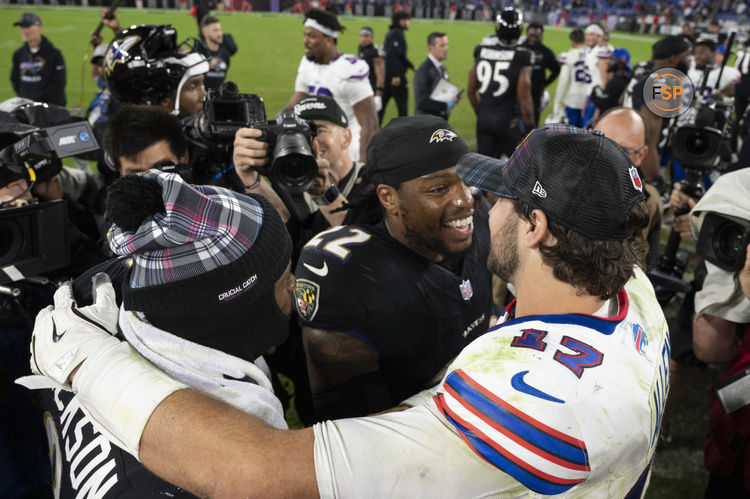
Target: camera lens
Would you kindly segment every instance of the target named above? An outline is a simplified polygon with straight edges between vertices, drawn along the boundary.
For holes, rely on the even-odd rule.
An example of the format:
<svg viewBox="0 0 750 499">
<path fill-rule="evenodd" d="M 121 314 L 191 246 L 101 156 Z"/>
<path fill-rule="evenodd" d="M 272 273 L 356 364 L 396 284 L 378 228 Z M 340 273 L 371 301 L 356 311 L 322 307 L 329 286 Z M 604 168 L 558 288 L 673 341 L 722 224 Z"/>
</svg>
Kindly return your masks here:
<svg viewBox="0 0 750 499">
<path fill-rule="evenodd" d="M 687 138 L 685 142 L 685 147 L 690 154 L 696 156 L 702 156 L 708 152 L 712 142 L 700 131 L 693 131 Z"/>
<path fill-rule="evenodd" d="M 314 157 L 309 143 L 304 135 L 296 132 L 282 134 L 278 137 L 273 154 L 274 160 L 272 170 L 273 180 L 281 185 L 291 193 L 301 193 L 307 190 L 317 174 L 317 163 Z"/>
<path fill-rule="evenodd" d="M 730 262 L 744 261 L 744 251 L 746 247 L 744 228 L 738 224 L 731 223 L 727 223 L 717 228 L 713 239 L 714 251 L 719 259 Z"/>
<path fill-rule="evenodd" d="M 0 223 L 0 266 L 4 266 L 13 263 L 20 252 L 22 244 L 22 236 L 20 228 L 16 222 L 12 220 L 2 220 Z"/>
</svg>

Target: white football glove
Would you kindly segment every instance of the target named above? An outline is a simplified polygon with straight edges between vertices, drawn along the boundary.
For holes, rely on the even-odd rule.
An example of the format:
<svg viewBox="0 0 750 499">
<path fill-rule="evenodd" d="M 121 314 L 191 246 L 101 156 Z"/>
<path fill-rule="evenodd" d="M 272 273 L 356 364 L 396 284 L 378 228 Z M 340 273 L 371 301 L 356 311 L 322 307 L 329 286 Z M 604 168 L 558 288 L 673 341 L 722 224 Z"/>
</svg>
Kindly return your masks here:
<svg viewBox="0 0 750 499">
<path fill-rule="evenodd" d="M 376 112 L 380 112 L 381 111 L 383 106 L 382 103 L 382 97 L 377 95 L 373 97 L 373 99 L 375 104 L 375 108 Z"/>
<path fill-rule="evenodd" d="M 74 391 L 83 411 L 93 423 L 96 429 L 117 445 L 138 458 L 139 444 L 142 433 L 151 414 L 162 400 L 175 391 L 187 387 L 181 383 L 173 380 L 153 366 L 126 342 L 122 342 L 112 335 L 117 331 L 119 309 L 115 301 L 115 293 L 107 274 L 99 273 L 93 277 L 93 305 L 77 309 L 72 293 L 71 283 L 63 284 L 54 294 L 54 304 L 41 311 L 37 316 L 31 343 L 31 370 L 39 375 L 20 378 L 15 382 L 32 389 L 47 388 L 62 388 Z M 71 388 L 69 374 L 80 365 Z"/>
<path fill-rule="evenodd" d="M 36 374 L 50 378 L 57 383 L 45 382 L 37 377 L 27 377 L 21 379 L 32 384 L 22 383 L 30 388 L 56 388 L 61 386 L 67 390 L 71 389 L 69 378 L 71 372 L 78 366 L 93 352 L 97 352 L 120 342 L 111 335 L 116 334 L 119 310 L 115 301 L 115 293 L 108 275 L 103 273 L 98 273 L 92 278 L 94 303 L 88 307 L 77 308 L 72 292 L 72 282 L 66 282 L 54 294 L 54 306 L 49 306 L 37 314 L 30 347 L 31 359 L 31 370 Z M 27 378 L 38 378 L 33 381 Z"/>
</svg>

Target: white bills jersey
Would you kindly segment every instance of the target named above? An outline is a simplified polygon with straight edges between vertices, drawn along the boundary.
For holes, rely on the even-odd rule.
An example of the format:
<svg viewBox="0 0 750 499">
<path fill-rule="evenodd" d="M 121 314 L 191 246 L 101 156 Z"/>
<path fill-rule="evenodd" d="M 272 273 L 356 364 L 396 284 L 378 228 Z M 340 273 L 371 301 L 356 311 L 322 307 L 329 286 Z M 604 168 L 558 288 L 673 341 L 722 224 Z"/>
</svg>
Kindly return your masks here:
<svg viewBox="0 0 750 499">
<path fill-rule="evenodd" d="M 320 497 L 521 497 L 558 494 L 562 497 L 643 497 L 646 488 L 668 389 L 670 349 L 666 321 L 646 275 L 636 268 L 636 277 L 595 315 L 572 314 L 531 316 L 514 319 L 501 318 L 501 323 L 466 347 L 451 365 L 441 383 L 418 405 L 405 411 L 364 418 L 327 422 L 315 425 L 315 465 Z"/>
<path fill-rule="evenodd" d="M 741 74 L 739 70 L 734 67 L 726 65 L 721 76 L 721 84 L 718 90 L 723 91 L 732 84 L 736 84 L 740 82 Z M 702 85 L 705 76 L 705 72 L 697 68 L 693 64 L 688 72 L 688 76 L 692 82 L 697 93 Z M 708 72 L 708 77 L 706 89 L 714 93 L 717 89 L 717 85 L 720 69 L 720 67 L 713 67 Z"/>
<path fill-rule="evenodd" d="M 562 67 L 557 89 L 555 101 L 556 105 L 560 103 L 565 106 L 576 109 L 583 109 L 591 90 L 592 72 L 595 68 L 590 67 L 587 58 L 588 48 L 584 47 L 577 47 L 562 53 L 559 57 L 559 61 Z"/>
<path fill-rule="evenodd" d="M 369 66 L 365 61 L 355 56 L 347 54 L 340 54 L 338 58 L 327 64 L 319 64 L 309 60 L 303 56 L 300 63 L 295 84 L 295 92 L 302 92 L 312 95 L 321 95 L 332 97 L 339 105 L 346 115 L 352 135 L 352 139 L 349 149 L 353 161 L 359 161 L 360 135 L 361 128 L 356 118 L 353 109 L 354 105 L 374 94 L 368 78 L 369 72 Z"/>
</svg>

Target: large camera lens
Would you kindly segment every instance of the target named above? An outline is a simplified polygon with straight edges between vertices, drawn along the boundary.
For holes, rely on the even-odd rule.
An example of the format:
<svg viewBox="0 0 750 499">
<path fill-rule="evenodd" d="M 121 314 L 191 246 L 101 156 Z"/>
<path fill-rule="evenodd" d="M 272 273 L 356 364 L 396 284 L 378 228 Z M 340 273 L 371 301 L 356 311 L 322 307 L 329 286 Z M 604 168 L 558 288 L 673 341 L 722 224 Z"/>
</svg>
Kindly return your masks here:
<svg viewBox="0 0 750 499">
<path fill-rule="evenodd" d="M 0 265 L 5 266 L 13 263 L 20 252 L 22 245 L 22 232 L 17 223 L 13 220 L 0 220 Z"/>
<path fill-rule="evenodd" d="M 708 152 L 711 146 L 711 142 L 702 131 L 692 131 L 685 140 L 685 147 L 690 154 L 697 156 L 702 156 Z"/>
<path fill-rule="evenodd" d="M 317 163 L 312 153 L 311 147 L 307 139 L 302 133 L 296 132 L 282 133 L 278 138 L 273 153 L 274 161 L 271 169 L 274 181 L 291 193 L 301 193 L 307 190 L 317 175 Z"/>
<path fill-rule="evenodd" d="M 723 261 L 730 262 L 744 263 L 745 257 L 745 251 L 747 244 L 745 240 L 745 230 L 741 225 L 733 223 L 727 223 L 717 228 L 713 238 L 713 244 L 716 257 Z"/>
</svg>

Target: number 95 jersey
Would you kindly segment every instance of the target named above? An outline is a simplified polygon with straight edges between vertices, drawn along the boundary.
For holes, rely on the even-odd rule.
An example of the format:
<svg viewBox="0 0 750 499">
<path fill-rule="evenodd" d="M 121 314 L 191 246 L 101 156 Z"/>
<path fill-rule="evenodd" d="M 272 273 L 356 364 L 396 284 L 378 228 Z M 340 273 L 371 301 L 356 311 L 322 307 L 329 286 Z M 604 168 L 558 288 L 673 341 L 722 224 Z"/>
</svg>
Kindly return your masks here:
<svg viewBox="0 0 750 499">
<path fill-rule="evenodd" d="M 478 209 L 474 224 L 474 241 L 468 252 L 452 270 L 429 261 L 413 252 L 392 238 L 382 226 L 356 225 L 337 227 L 320 233 L 303 248 L 295 273 L 297 277 L 294 300 L 301 326 L 322 330 L 344 332 L 361 340 L 377 353 L 381 370 L 387 381 L 391 393 L 392 403 L 396 403 L 438 381 L 436 377 L 465 346 L 487 331 L 492 307 L 490 274 L 486 267 L 489 244 L 487 212 Z"/>
<path fill-rule="evenodd" d="M 520 73 L 524 67 L 532 65 L 534 54 L 529 50 L 519 45 L 507 45 L 501 42 L 495 35 L 484 37 L 480 44 L 475 47 L 474 52 L 475 69 L 479 87 L 480 100 L 479 107 L 484 108 L 502 108 L 497 111 L 506 115 L 514 114 L 518 102 L 516 92 L 517 85 Z"/>
</svg>

